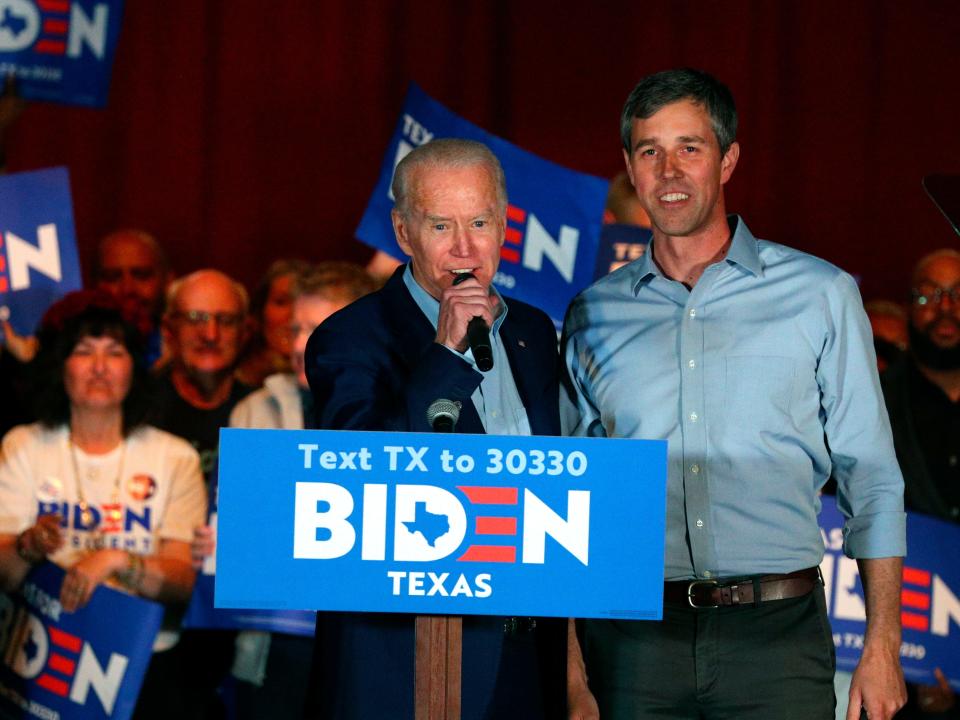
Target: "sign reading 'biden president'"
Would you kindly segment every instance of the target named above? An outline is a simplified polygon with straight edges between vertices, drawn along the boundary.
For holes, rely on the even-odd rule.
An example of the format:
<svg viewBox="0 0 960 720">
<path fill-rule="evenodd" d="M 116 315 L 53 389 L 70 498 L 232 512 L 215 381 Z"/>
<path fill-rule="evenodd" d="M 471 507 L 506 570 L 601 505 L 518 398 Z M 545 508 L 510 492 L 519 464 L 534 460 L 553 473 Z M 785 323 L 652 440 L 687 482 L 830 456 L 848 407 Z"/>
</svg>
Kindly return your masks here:
<svg viewBox="0 0 960 720">
<path fill-rule="evenodd" d="M 650 619 L 661 618 L 666 462 L 665 441 L 362 432 L 246 430 L 226 429 L 221 432 L 219 514 L 215 603 L 217 607 Z"/>
</svg>

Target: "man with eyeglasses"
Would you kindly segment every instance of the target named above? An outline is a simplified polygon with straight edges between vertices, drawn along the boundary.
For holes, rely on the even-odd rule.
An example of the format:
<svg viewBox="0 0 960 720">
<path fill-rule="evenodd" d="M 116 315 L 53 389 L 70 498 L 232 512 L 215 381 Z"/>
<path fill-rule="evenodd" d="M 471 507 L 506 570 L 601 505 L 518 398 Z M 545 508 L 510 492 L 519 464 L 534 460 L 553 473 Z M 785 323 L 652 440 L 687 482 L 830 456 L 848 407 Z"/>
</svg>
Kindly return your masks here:
<svg viewBox="0 0 960 720">
<path fill-rule="evenodd" d="M 960 524 L 960 251 L 942 248 L 922 258 L 914 268 L 909 319 L 910 351 L 880 377 L 892 427 L 896 453 L 905 480 L 905 504 L 909 508 Z M 910 687 L 908 707 L 915 714 L 934 714 L 938 717 L 960 718 L 960 708 L 947 680 L 938 672 L 938 685 Z"/>
<path fill-rule="evenodd" d="M 650 719 L 833 720 L 835 660 L 819 566 L 825 550 L 817 522 L 820 491 L 832 471 L 845 517 L 844 552 L 857 560 L 866 594 L 867 622 L 862 657 L 852 679 L 847 720 L 857 720 L 863 707 L 871 720 L 889 720 L 905 699 L 900 665 L 900 581 L 905 539 L 902 487 L 878 380 L 870 329 L 853 277 L 823 260 L 753 236 L 742 217 L 726 214 L 724 188 L 738 164 L 737 116 L 731 90 L 703 71 L 680 68 L 645 77 L 630 93 L 621 116 L 622 155 L 639 200 L 651 219 L 653 238 L 645 255 L 602 279 L 573 299 L 565 321 L 561 352 L 566 364 L 563 429 L 575 435 L 667 439 L 668 451 L 663 621 L 659 622 L 586 620 L 579 630 L 586 671 L 569 678 L 570 694 L 593 692 L 602 718 Z M 573 642 L 570 667 L 578 666 Z"/>
<path fill-rule="evenodd" d="M 220 271 L 207 269 L 197 271 L 174 282 L 169 289 L 162 329 L 170 360 L 159 376 L 158 402 L 153 424 L 190 442 L 200 454 L 203 473 L 208 486 L 217 463 L 220 427 L 228 427 L 231 411 L 252 389 L 234 380 L 234 372 L 245 337 L 248 296 L 244 287 Z M 235 632 L 208 630 L 188 630 L 183 632 L 179 646 L 183 659 L 182 689 L 198 718 L 221 717 L 223 712 L 217 689 L 228 673 L 233 661 Z"/>
</svg>

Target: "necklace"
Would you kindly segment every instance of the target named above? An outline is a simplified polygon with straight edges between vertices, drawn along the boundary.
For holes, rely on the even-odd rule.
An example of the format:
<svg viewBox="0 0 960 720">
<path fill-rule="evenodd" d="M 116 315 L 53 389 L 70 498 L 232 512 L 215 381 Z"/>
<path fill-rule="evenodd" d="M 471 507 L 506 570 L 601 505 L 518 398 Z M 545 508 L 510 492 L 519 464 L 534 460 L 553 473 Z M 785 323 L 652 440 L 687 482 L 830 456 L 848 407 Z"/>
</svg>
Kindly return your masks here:
<svg viewBox="0 0 960 720">
<path fill-rule="evenodd" d="M 86 498 L 79 468 L 76 444 L 72 441 L 72 436 L 68 436 L 68 444 L 70 451 L 77 494 L 80 524 L 82 530 L 91 530 L 94 523 L 94 512 Z M 104 516 L 98 526 L 103 526 L 104 520 L 114 527 L 118 526 L 122 516 L 119 501 L 119 494 L 125 458 L 126 441 L 121 439 L 120 454 L 116 475 L 114 480 L 110 503 L 102 506 Z M 89 478 L 91 482 L 95 481 L 93 473 L 88 470 Z"/>
</svg>

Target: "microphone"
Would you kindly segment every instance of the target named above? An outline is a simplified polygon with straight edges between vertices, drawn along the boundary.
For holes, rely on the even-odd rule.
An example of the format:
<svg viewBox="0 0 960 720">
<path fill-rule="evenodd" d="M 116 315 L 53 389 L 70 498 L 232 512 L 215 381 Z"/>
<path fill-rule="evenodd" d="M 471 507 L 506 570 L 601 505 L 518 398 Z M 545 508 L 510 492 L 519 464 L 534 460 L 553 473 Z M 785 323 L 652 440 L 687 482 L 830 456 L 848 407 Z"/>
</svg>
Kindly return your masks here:
<svg viewBox="0 0 960 720">
<path fill-rule="evenodd" d="M 452 433 L 459 418 L 460 410 L 460 403 L 444 399 L 437 399 L 428 407 L 426 415 L 427 420 L 434 432 L 439 432 Z"/>
<path fill-rule="evenodd" d="M 480 317 L 474 317 L 468 322 L 467 331 L 467 341 L 479 370 L 486 372 L 492 369 L 494 364 L 492 348 L 490 340 L 490 331 L 484 320 Z M 476 279 L 472 273 L 461 273 L 454 278 L 452 285 L 457 285 L 469 278 Z"/>
</svg>

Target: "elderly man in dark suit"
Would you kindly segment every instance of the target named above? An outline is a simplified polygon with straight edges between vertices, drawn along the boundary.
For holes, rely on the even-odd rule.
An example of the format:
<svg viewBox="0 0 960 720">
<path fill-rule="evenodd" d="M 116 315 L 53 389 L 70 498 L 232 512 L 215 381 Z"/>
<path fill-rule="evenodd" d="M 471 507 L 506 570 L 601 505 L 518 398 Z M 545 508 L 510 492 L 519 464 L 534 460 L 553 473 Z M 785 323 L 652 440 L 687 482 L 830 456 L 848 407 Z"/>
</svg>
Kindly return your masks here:
<svg viewBox="0 0 960 720">
<path fill-rule="evenodd" d="M 492 286 L 504 237 L 507 201 L 503 171 L 495 156 L 482 143 L 444 138 L 418 147 L 400 162 L 395 172 L 393 224 L 398 243 L 412 261 L 396 271 L 382 290 L 361 299 L 327 319 L 312 336 L 307 349 L 307 373 L 314 397 L 317 426 L 326 429 L 429 431 L 428 406 L 441 397 L 462 405 L 456 432 L 510 435 L 559 435 L 556 333 L 546 314 L 524 303 L 504 299 Z M 327 718 L 414 718 L 414 619 L 409 616 L 321 614 L 318 624 L 313 690 L 308 716 Z M 552 718 L 564 715 L 565 621 L 475 617 L 464 619 L 462 718 Z M 477 316 L 489 327 L 493 368 L 480 371 L 467 340 L 467 324 Z"/>
</svg>

